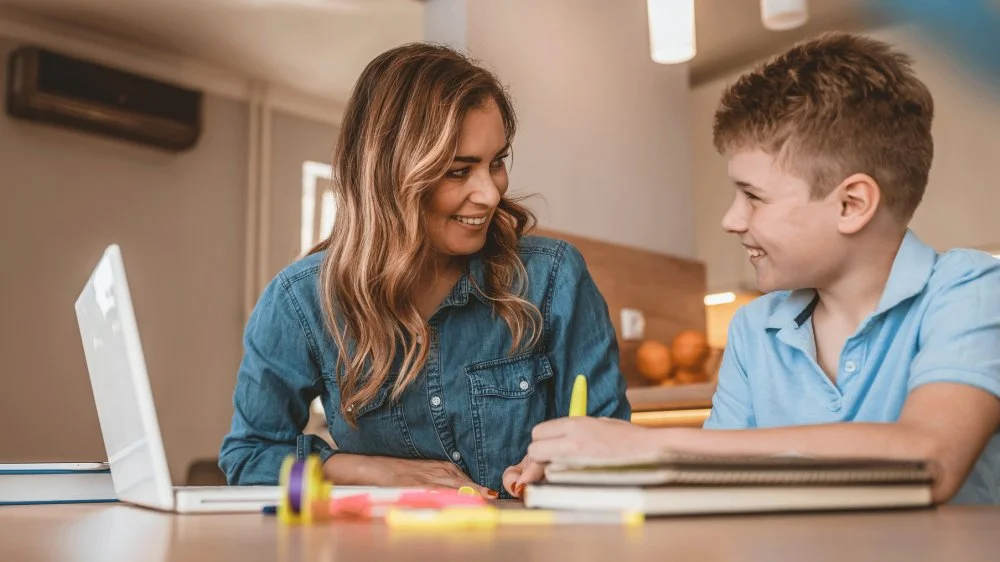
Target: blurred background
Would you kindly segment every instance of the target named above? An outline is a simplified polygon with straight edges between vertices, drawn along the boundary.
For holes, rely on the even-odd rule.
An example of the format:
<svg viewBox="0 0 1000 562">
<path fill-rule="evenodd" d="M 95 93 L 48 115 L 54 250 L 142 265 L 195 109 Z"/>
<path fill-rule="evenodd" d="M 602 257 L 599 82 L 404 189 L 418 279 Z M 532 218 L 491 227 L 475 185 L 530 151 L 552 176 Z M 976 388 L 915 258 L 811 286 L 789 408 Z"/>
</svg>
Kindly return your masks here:
<svg viewBox="0 0 1000 562">
<path fill-rule="evenodd" d="M 855 31 L 888 41 L 915 57 L 917 71 L 936 97 L 935 158 L 927 195 L 912 224 L 919 237 L 936 248 L 969 247 L 1000 254 L 996 163 L 1000 154 L 1000 96 L 997 84 L 997 2 L 986 0 L 935 2 L 820 0 L 771 2 L 758 0 L 504 0 L 0 0 L 0 62 L 6 107 L 0 122 L 0 462 L 81 461 L 105 458 L 72 304 L 106 244 L 119 243 L 123 250 L 168 458 L 175 483 L 198 483 L 191 467 L 212 466 L 229 423 L 244 322 L 265 283 L 331 228 L 337 214 L 326 192 L 331 151 L 346 98 L 364 65 L 378 53 L 405 42 L 426 39 L 452 43 L 492 66 L 512 90 L 521 121 L 512 176 L 512 191 L 539 195 L 531 202 L 543 232 L 579 244 L 606 299 L 617 329 L 637 422 L 653 425 L 700 425 L 708 410 L 729 321 L 736 309 L 757 296 L 745 250 L 718 225 L 734 194 L 724 163 L 711 146 L 711 120 L 720 93 L 735 77 L 761 59 L 825 30 Z M 319 408 L 309 431 L 323 433 L 323 413 Z"/>
</svg>

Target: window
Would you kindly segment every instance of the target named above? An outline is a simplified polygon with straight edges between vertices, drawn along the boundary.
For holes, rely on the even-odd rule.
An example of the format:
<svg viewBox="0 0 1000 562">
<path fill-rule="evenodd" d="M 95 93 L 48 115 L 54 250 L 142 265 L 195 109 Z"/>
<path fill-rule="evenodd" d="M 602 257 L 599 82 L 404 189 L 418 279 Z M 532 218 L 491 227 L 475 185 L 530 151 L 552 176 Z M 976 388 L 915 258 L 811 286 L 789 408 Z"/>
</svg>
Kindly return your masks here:
<svg viewBox="0 0 1000 562">
<path fill-rule="evenodd" d="M 333 195 L 329 188 L 332 177 L 332 169 L 331 165 L 313 161 L 304 161 L 302 171 L 302 205 L 300 242 L 302 255 L 306 253 L 317 243 L 328 236 L 332 228 L 336 212 Z"/>
<path fill-rule="evenodd" d="M 332 165 L 313 161 L 304 161 L 302 168 L 302 199 L 300 245 L 302 255 L 306 253 L 317 243 L 328 236 L 332 228 L 336 211 L 333 196 L 329 186 L 332 176 Z M 325 413 L 321 400 L 318 396 L 310 404 L 310 419 L 305 432 L 319 435 L 333 446 L 333 441 L 328 432 Z"/>
</svg>

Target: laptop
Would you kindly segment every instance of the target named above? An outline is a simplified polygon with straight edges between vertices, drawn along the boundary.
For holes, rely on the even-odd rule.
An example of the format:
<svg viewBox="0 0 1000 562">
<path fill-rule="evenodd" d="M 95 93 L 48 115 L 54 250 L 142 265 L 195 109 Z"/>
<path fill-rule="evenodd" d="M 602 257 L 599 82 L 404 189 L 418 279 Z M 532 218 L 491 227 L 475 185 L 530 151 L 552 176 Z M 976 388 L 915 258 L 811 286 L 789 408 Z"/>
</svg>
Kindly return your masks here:
<svg viewBox="0 0 1000 562">
<path fill-rule="evenodd" d="M 169 471 L 120 249 L 116 244 L 107 248 L 75 303 L 75 307 L 91 383 L 114 486 L 119 501 L 158 510 L 180 513 L 260 512 L 264 506 L 278 504 L 280 493 L 279 486 L 223 486 L 173 487 Z"/>
</svg>

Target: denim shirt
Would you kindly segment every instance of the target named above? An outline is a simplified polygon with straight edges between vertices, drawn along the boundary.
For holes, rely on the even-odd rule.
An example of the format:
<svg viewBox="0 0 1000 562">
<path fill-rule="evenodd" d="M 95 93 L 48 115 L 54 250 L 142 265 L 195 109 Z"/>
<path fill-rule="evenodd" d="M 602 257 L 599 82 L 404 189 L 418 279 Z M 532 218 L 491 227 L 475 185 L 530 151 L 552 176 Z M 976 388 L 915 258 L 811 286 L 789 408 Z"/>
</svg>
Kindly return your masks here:
<svg viewBox="0 0 1000 562">
<path fill-rule="evenodd" d="M 567 415 L 575 375 L 583 373 L 589 379 L 588 414 L 629 420 L 631 412 L 619 366 L 619 350 L 606 303 L 592 279 L 578 250 L 564 241 L 526 235 L 519 243 L 519 253 L 528 275 L 526 298 L 540 308 L 542 337 L 534 348 L 509 354 L 512 338 L 508 326 L 477 287 L 484 286 L 484 261 L 473 255 L 465 272 L 429 321 L 431 339 L 427 361 L 418 376 L 395 402 L 389 395 L 398 371 L 399 359 L 374 401 L 356 408 L 357 428 L 352 428 L 340 413 L 340 397 L 335 373 L 338 351 L 324 323 L 318 282 L 323 254 L 310 255 L 287 267 L 266 287 L 249 320 L 244 335 L 245 352 L 236 381 L 231 431 L 222 442 L 219 464 L 231 485 L 276 484 L 283 458 L 317 453 L 323 463 L 336 452 L 405 458 L 451 460 L 481 486 L 502 491 L 501 475 L 506 468 L 520 462 L 526 453 L 532 428 L 542 421 Z M 317 436 L 301 434 L 308 420 L 310 401 L 320 395 L 336 451 Z"/>
</svg>

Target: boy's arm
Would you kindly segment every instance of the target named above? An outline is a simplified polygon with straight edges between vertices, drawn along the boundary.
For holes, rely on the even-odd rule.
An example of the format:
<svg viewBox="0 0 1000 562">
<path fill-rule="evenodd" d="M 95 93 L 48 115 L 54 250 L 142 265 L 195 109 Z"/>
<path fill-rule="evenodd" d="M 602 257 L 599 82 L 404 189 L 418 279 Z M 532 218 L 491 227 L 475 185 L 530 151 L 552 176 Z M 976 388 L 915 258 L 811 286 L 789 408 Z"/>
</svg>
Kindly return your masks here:
<svg viewBox="0 0 1000 562">
<path fill-rule="evenodd" d="M 713 454 L 778 454 L 794 452 L 816 456 L 869 457 L 931 460 L 941 468 L 933 490 L 933 501 L 940 503 L 950 500 L 959 489 L 986 443 L 1000 422 L 1000 401 L 996 396 L 967 384 L 938 382 L 915 389 L 908 399 L 897 423 L 846 423 L 745 430 L 719 430 L 707 431 L 691 428 L 650 429 L 614 420 L 591 418 L 559 418 L 536 426 L 532 433 L 533 441 L 528 452 L 532 462 L 543 463 L 568 457 L 595 458 L 631 457 L 643 451 L 668 450 Z"/>
<path fill-rule="evenodd" d="M 991 394 L 968 385 L 952 383 L 933 383 L 915 389 L 908 398 L 897 423 L 849 423 L 761 429 L 750 431 L 701 431 L 694 429 L 667 429 L 655 435 L 655 447 L 693 452 L 747 454 L 778 454 L 792 451 L 819 456 L 843 456 L 891 458 L 919 458 L 935 460 L 941 470 L 934 491 L 935 502 L 946 502 L 958 491 L 983 448 L 1000 423 L 1000 400 Z"/>
</svg>

